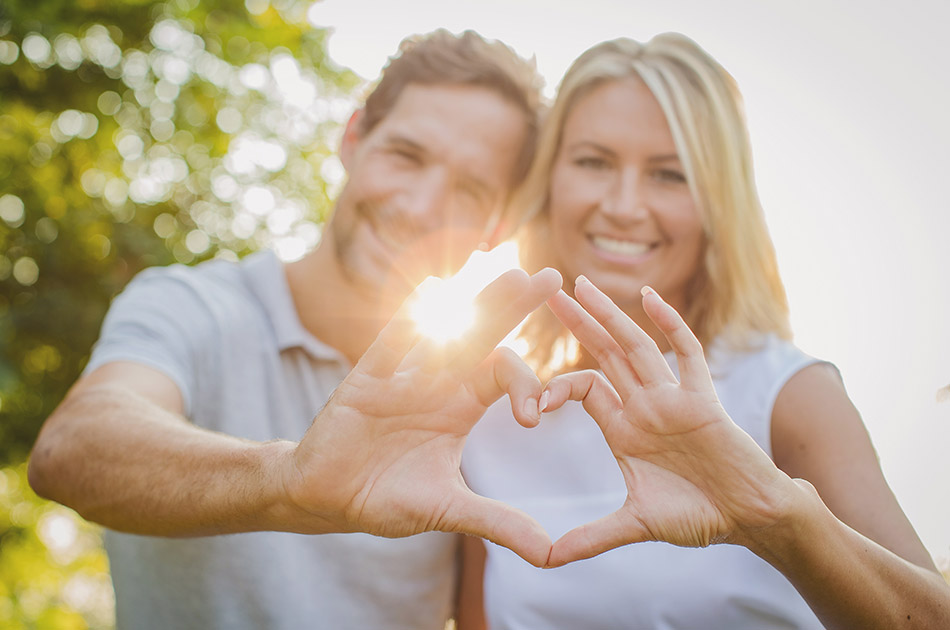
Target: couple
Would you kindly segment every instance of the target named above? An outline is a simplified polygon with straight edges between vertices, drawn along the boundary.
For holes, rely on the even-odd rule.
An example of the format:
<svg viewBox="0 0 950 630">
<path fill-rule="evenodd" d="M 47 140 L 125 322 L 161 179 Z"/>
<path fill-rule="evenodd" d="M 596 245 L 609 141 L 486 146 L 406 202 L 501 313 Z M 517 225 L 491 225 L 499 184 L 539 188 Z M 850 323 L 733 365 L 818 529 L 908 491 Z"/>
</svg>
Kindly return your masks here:
<svg viewBox="0 0 950 630">
<path fill-rule="evenodd" d="M 950 617 L 948 590 L 885 483 L 866 433 L 833 368 L 805 356 L 790 344 L 785 298 L 756 196 L 739 96 L 730 76 L 686 37 L 665 34 L 644 45 L 622 39 L 593 47 L 574 63 L 541 127 L 535 70 L 498 42 L 439 32 L 405 43 L 345 130 L 340 155 L 349 177 L 321 242 L 307 257 L 284 266 L 266 251 L 242 262 L 146 270 L 114 301 L 86 372 L 44 426 L 30 461 L 33 488 L 105 526 L 120 628 L 440 628 L 456 610 L 460 626 L 503 628 L 804 628 L 941 627 Z M 455 271 L 479 243 L 496 244 L 518 227 L 527 270 L 503 274 L 477 298 L 481 316 L 467 337 L 446 349 L 419 336 L 405 314 L 405 299 L 425 276 Z M 496 344 L 527 315 L 528 363 Z M 458 532 L 467 534 L 458 585 Z"/>
</svg>

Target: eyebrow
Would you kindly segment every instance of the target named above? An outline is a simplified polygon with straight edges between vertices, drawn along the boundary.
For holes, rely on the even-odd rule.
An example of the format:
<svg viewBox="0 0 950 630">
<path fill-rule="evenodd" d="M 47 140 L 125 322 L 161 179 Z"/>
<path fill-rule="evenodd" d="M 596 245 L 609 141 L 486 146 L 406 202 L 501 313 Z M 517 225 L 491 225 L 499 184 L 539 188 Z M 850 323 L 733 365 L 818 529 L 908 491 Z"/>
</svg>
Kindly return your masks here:
<svg viewBox="0 0 950 630">
<path fill-rule="evenodd" d="M 596 142 L 587 140 L 583 140 L 567 147 L 568 150 L 572 151 L 586 148 L 595 150 L 606 155 L 615 156 L 616 152 Z M 671 161 L 680 161 L 680 157 L 676 152 L 669 154 L 663 154 L 649 157 L 647 161 L 655 163 Z"/>
<path fill-rule="evenodd" d="M 425 154 L 429 153 L 423 145 L 406 136 L 394 133 L 387 136 L 384 144 L 388 146 L 397 146 L 412 149 L 421 153 Z"/>
<path fill-rule="evenodd" d="M 393 133 L 387 137 L 384 144 L 391 147 L 399 147 L 413 150 L 425 156 L 432 154 L 424 145 L 406 136 L 397 133 Z M 487 182 L 473 174 L 466 174 L 464 173 L 459 175 L 459 180 L 464 184 L 472 187 L 477 190 L 478 194 L 488 197 L 493 197 L 492 188 Z"/>
<path fill-rule="evenodd" d="M 647 161 L 654 162 L 676 161 L 680 161 L 679 155 L 675 153 L 671 154 L 654 156 L 651 156 Z"/>
</svg>

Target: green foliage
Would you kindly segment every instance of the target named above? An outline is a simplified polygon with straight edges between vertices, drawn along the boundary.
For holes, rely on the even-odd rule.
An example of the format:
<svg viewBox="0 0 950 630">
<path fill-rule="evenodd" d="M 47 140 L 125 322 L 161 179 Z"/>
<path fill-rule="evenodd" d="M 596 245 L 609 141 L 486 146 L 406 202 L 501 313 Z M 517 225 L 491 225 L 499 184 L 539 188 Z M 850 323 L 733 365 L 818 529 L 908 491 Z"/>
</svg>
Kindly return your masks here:
<svg viewBox="0 0 950 630">
<path fill-rule="evenodd" d="M 266 245 L 291 258 L 316 243 L 340 169 L 332 154 L 338 128 L 352 108 L 349 95 L 358 84 L 358 77 L 333 65 L 324 52 L 327 33 L 305 23 L 307 3 L 297 0 L 208 1 L 6 0 L 0 7 L 0 408 L 0 464 L 24 459 L 42 422 L 58 404 L 84 364 L 110 300 L 135 273 L 148 265 L 195 262 L 213 257 L 236 258 Z"/>
<path fill-rule="evenodd" d="M 26 465 L 0 469 L 0 567 L 0 626 L 11 630 L 49 628 L 64 629 L 109 628 L 113 623 L 113 596 L 105 554 L 101 548 L 99 530 L 67 508 L 41 500 L 32 493 L 26 481 Z"/>
<path fill-rule="evenodd" d="M 24 462 L 41 424 L 80 374 L 111 298 L 143 267 L 178 262 L 188 264 L 214 257 L 236 258 L 260 247 L 273 247 L 286 258 L 301 254 L 317 241 L 341 167 L 333 156 L 338 129 L 353 107 L 349 96 L 359 79 L 326 58 L 326 32 L 309 26 L 304 19 L 308 3 L 301 0 L 172 0 L 4 0 L 0 5 L 0 557 L 0 628 L 104 628 L 112 626 L 112 592 L 97 530 L 68 509 L 38 499 L 27 487 Z"/>
</svg>

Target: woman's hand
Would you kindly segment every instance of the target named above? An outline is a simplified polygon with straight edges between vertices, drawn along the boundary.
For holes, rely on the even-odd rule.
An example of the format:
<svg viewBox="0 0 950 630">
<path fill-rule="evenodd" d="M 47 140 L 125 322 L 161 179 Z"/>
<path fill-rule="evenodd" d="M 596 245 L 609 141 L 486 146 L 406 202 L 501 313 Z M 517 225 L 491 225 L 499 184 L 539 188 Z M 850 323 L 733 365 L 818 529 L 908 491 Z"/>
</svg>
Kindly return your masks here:
<svg viewBox="0 0 950 630">
<path fill-rule="evenodd" d="M 629 493 L 624 505 L 613 514 L 568 532 L 554 544 L 548 566 L 556 566 L 598 554 L 618 546 L 641 541 L 665 541 L 679 546 L 698 547 L 720 542 L 743 543 L 748 532 L 775 524 L 788 508 L 788 501 L 801 494 L 799 486 L 780 470 L 746 433 L 734 424 L 718 400 L 701 345 L 676 311 L 650 289 L 644 289 L 643 309 L 666 338 L 676 355 L 681 377 L 678 381 L 654 341 L 587 279 L 579 277 L 574 291 L 580 305 L 562 292 L 549 300 L 549 306 L 599 364 L 607 379 L 594 371 L 575 372 L 552 378 L 541 398 L 542 410 L 554 410 L 568 400 L 579 400 L 599 425 L 622 470 Z"/>
</svg>

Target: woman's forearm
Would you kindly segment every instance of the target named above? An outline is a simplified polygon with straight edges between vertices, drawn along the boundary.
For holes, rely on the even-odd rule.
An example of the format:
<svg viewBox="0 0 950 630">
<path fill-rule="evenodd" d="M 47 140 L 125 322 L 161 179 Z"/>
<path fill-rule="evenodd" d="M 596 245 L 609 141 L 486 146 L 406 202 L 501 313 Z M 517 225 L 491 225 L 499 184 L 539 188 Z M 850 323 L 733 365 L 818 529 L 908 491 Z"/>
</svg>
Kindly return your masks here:
<svg viewBox="0 0 950 630">
<path fill-rule="evenodd" d="M 828 629 L 950 628 L 950 586 L 934 571 L 911 563 L 857 532 L 834 516 L 808 481 L 794 480 L 799 493 L 795 500 L 789 502 L 789 514 L 774 526 L 746 534 L 742 543 L 785 575 L 796 588 Z"/>
</svg>

